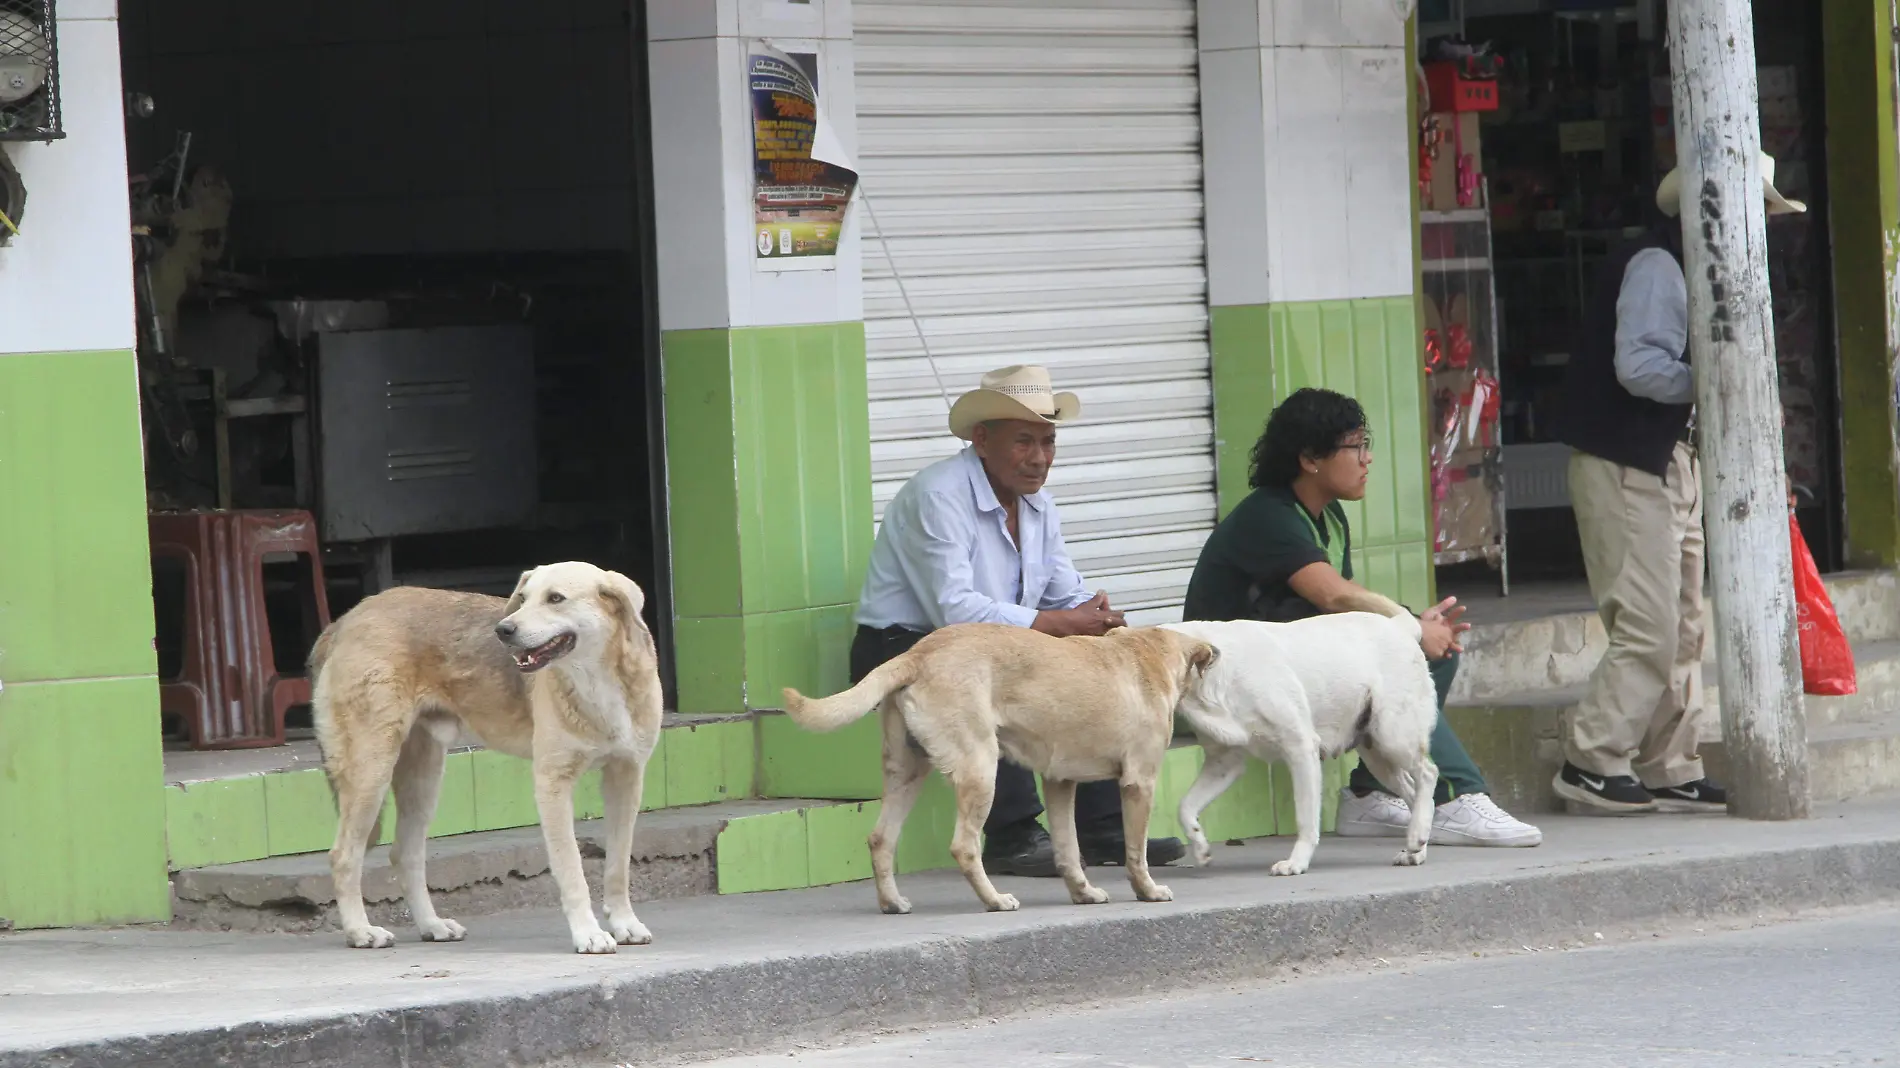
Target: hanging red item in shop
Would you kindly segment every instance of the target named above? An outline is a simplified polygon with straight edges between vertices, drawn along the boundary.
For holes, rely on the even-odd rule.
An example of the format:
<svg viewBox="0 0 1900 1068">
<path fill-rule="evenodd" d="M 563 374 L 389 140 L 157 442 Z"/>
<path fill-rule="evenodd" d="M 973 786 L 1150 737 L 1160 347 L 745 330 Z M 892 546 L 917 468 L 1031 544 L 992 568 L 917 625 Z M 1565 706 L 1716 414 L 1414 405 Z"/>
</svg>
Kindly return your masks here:
<svg viewBox="0 0 1900 1068">
<path fill-rule="evenodd" d="M 1465 324 L 1455 323 L 1448 326 L 1446 331 L 1448 344 L 1448 362 L 1451 369 L 1462 370 L 1468 367 L 1473 353 L 1473 343 Z"/>
<path fill-rule="evenodd" d="M 1445 137 L 1440 119 L 1436 115 L 1428 114 L 1421 118 L 1419 141 L 1419 182 L 1421 198 L 1429 200 L 1435 161 L 1439 154 L 1439 148 Z"/>
<path fill-rule="evenodd" d="M 1471 389 L 1467 395 L 1467 403 L 1473 411 L 1474 431 L 1467 443 L 1487 447 L 1493 446 L 1501 413 L 1501 387 L 1497 379 L 1488 372 L 1482 370 L 1476 373 Z"/>
</svg>

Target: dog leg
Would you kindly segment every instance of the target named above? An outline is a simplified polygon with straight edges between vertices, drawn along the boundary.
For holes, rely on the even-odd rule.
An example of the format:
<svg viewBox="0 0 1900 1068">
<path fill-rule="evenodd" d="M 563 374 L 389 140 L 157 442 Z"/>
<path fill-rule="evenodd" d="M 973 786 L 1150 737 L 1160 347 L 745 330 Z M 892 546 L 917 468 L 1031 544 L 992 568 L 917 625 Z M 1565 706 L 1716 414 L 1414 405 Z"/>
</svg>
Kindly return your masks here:
<svg viewBox="0 0 1900 1068">
<path fill-rule="evenodd" d="M 1075 800 L 1077 784 L 1073 781 L 1053 779 L 1045 776 L 1042 783 L 1049 827 L 1054 849 L 1055 863 L 1075 904 L 1103 904 L 1110 898 L 1105 891 L 1090 884 L 1083 864 L 1075 824 Z"/>
<path fill-rule="evenodd" d="M 571 752 L 546 752 L 537 737 L 534 767 L 536 801 L 551 871 L 560 892 L 561 905 L 577 953 L 603 954 L 616 952 L 617 941 L 601 927 L 593 911 L 574 828 L 573 785 L 589 763 L 583 755 Z"/>
<path fill-rule="evenodd" d="M 1021 905 L 1014 895 L 998 893 L 983 867 L 981 854 L 982 829 L 993 803 L 997 758 L 992 748 L 988 760 L 972 758 L 949 775 L 958 802 L 958 815 L 951 845 L 952 855 L 973 890 L 989 911 L 1017 911 Z"/>
<path fill-rule="evenodd" d="M 1415 866 L 1425 862 L 1435 809 L 1434 795 L 1439 775 L 1436 766 L 1424 752 L 1417 756 L 1417 763 L 1410 771 L 1411 789 L 1408 801 L 1411 810 L 1405 850 L 1395 858 L 1394 865 Z"/>
<path fill-rule="evenodd" d="M 1285 765 L 1290 772 L 1296 819 L 1297 839 L 1290 857 L 1273 865 L 1269 872 L 1276 876 L 1291 876 L 1304 874 L 1308 869 L 1319 838 L 1321 815 L 1322 774 L 1318 750 L 1308 746 L 1286 754 Z"/>
<path fill-rule="evenodd" d="M 895 879 L 895 855 L 904 823 L 924 785 L 930 766 L 923 754 L 911 748 L 902 716 L 892 708 L 883 712 L 883 769 L 884 793 L 878 820 L 868 840 L 880 910 L 886 914 L 901 915 L 911 912 L 911 903 L 899 893 Z"/>
<path fill-rule="evenodd" d="M 1141 781 L 1123 781 L 1120 786 L 1122 801 L 1125 844 L 1125 864 L 1129 881 L 1138 900 L 1145 902 L 1165 902 L 1173 900 L 1172 890 L 1153 881 L 1147 861 L 1147 839 L 1154 798 L 1153 771 Z"/>
<path fill-rule="evenodd" d="M 1212 863 L 1211 847 L 1199 818 L 1204 809 L 1228 789 L 1245 771 L 1247 752 L 1240 748 L 1222 746 L 1202 740 L 1205 757 L 1203 767 L 1179 804 L 1179 820 L 1189 841 L 1197 864 L 1204 867 Z"/>
<path fill-rule="evenodd" d="M 448 747 L 432 732 L 430 720 L 426 718 L 413 727 L 405 741 L 395 769 L 394 783 L 398 821 L 391 855 L 396 874 L 413 919 L 424 942 L 448 942 L 464 940 L 467 931 L 455 921 L 438 917 L 434 909 L 426 877 L 428 828 L 437 807 Z"/>
<path fill-rule="evenodd" d="M 377 826 L 395 762 L 395 754 L 375 754 L 371 758 L 355 764 L 340 760 L 331 770 L 339 814 L 337 837 L 329 855 L 340 921 L 347 945 L 353 948 L 389 948 L 396 939 L 390 930 L 369 923 L 362 895 L 361 882 L 366 850 Z M 363 748 L 371 748 L 367 738 Z"/>
<path fill-rule="evenodd" d="M 644 769 L 642 761 L 611 757 L 603 767 L 602 787 L 607 825 L 607 836 L 603 891 L 608 931 L 618 945 L 645 945 L 652 942 L 652 934 L 636 917 L 630 898 L 630 859 L 635 826 L 642 800 Z"/>
</svg>

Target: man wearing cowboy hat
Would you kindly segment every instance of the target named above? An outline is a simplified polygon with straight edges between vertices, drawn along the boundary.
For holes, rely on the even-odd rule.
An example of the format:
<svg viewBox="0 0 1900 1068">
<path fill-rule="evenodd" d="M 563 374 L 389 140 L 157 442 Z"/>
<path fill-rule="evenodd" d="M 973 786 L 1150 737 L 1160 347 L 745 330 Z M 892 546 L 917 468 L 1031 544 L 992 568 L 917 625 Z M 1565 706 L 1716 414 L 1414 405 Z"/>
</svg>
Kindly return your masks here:
<svg viewBox="0 0 1900 1068">
<path fill-rule="evenodd" d="M 1055 504 L 1043 490 L 1054 455 L 1057 429 L 1080 415 L 1076 394 L 1054 392 L 1045 367 L 1013 366 L 984 374 L 979 387 L 959 397 L 949 415 L 949 429 L 970 446 L 914 475 L 885 509 L 856 615 L 858 626 L 851 653 L 851 676 L 854 683 L 934 629 L 959 623 L 984 622 L 1029 627 L 1057 636 L 1098 635 L 1125 624 L 1121 613 L 1110 608 L 1104 593 L 1090 593 L 1064 546 Z M 984 866 L 993 874 L 1051 877 L 1057 874 L 1049 836 L 1035 820 L 1042 811 L 1033 773 L 1006 760 L 999 765 L 994 800 L 985 828 Z M 1119 784 L 1105 781 L 1082 784 L 1077 791 L 1076 824 L 1086 865 L 1118 864 L 1124 855 Z M 1149 863 L 1168 864 L 1185 853 L 1179 840 L 1150 840 Z"/>
<path fill-rule="evenodd" d="M 1656 204 L 1663 218 L 1603 261 L 1569 365 L 1557 422 L 1560 440 L 1573 447 L 1568 478 L 1588 579 L 1610 641 L 1581 704 L 1567 717 L 1564 764 L 1553 784 L 1559 796 L 1606 812 L 1724 808 L 1725 789 L 1706 777 L 1696 747 L 1706 712 L 1700 671 L 1705 643 L 1701 482 L 1693 431 L 1694 378 L 1688 360 L 1688 301 L 1681 256 L 1681 174 L 1672 169 L 1657 188 Z M 1774 161 L 1763 153 L 1760 164 L 1768 214 L 1805 212 L 1805 205 L 1786 199 L 1773 185 Z"/>
</svg>

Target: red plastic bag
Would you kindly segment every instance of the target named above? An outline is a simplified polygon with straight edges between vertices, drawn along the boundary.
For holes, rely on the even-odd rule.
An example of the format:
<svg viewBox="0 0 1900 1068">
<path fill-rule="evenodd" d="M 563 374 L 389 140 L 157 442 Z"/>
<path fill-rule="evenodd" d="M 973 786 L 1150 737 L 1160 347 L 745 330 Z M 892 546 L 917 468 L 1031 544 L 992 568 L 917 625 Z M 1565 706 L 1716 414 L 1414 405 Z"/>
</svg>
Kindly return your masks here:
<svg viewBox="0 0 1900 1068">
<path fill-rule="evenodd" d="M 1854 694 L 1857 688 L 1854 656 L 1799 526 L 1791 512 L 1790 518 L 1798 633 L 1804 688 L 1807 694 L 1821 696 L 1841 696 Z"/>
</svg>

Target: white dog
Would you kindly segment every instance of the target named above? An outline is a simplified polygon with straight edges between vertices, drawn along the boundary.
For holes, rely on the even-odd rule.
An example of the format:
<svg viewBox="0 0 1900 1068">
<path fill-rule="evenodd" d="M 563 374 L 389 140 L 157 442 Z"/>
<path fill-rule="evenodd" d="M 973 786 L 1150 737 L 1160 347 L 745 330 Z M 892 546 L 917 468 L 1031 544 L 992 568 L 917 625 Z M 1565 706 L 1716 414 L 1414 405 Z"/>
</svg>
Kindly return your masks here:
<svg viewBox="0 0 1900 1068">
<path fill-rule="evenodd" d="M 1409 800 L 1411 815 L 1405 848 L 1394 861 L 1401 865 L 1421 865 L 1426 858 L 1438 772 L 1428 753 L 1437 715 L 1436 692 L 1421 646 L 1419 622 L 1394 604 L 1395 616 L 1358 611 L 1324 615 L 1289 623 L 1247 621 L 1168 624 L 1167 628 L 1211 643 L 1221 655 L 1187 691 L 1176 710 L 1196 732 L 1205 752 L 1205 766 L 1180 803 L 1179 819 L 1200 865 L 1211 862 L 1211 850 L 1199 819 L 1201 812 L 1243 773 L 1247 753 L 1265 761 L 1282 760 L 1291 773 L 1298 835 L 1291 857 L 1272 866 L 1273 875 L 1304 874 L 1319 839 L 1323 761 L 1355 748 L 1371 773 Z"/>
</svg>

